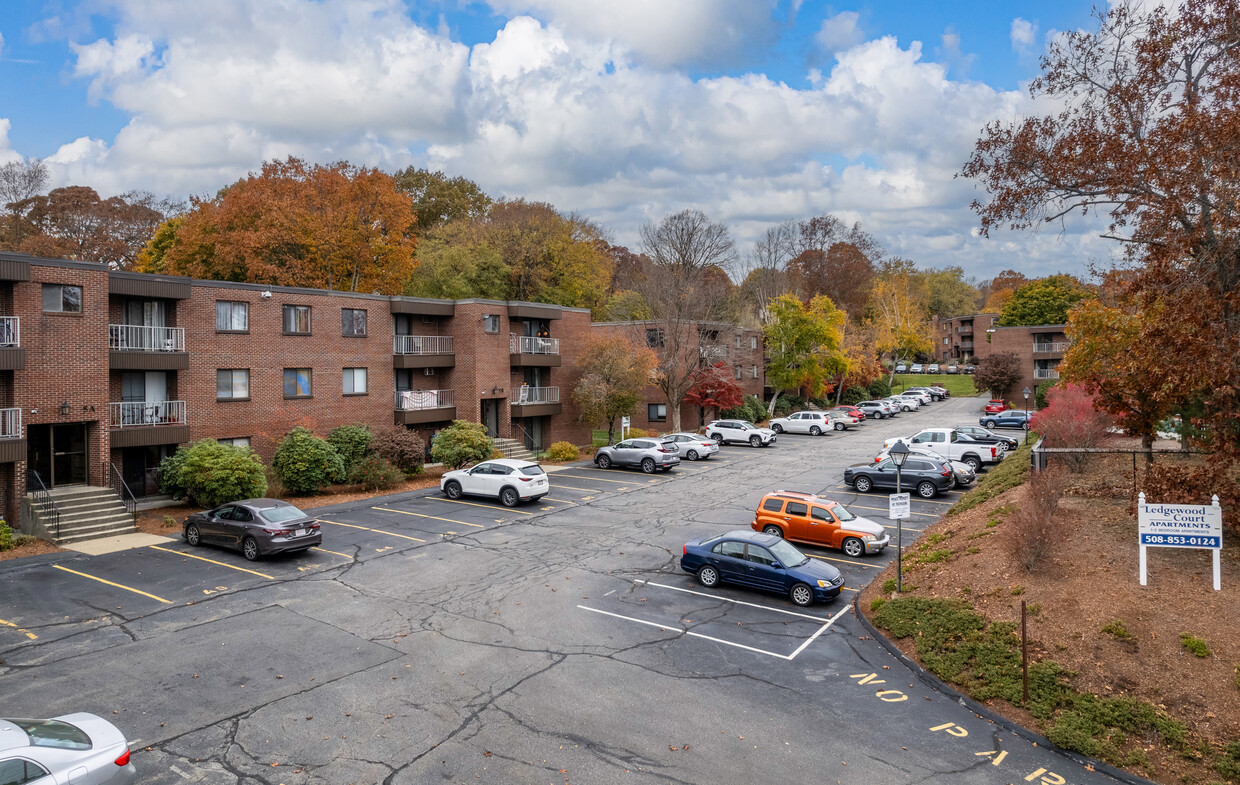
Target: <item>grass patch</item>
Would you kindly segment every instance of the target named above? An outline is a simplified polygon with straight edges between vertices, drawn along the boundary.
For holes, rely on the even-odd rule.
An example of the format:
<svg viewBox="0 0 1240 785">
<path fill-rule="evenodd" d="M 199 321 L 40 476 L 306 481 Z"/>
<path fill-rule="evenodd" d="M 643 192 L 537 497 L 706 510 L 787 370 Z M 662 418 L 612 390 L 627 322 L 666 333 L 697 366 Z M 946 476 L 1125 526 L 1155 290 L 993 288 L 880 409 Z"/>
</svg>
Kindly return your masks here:
<svg viewBox="0 0 1240 785">
<path fill-rule="evenodd" d="M 975 540 L 984 537 L 989 536 L 994 533 L 991 531 L 982 531 L 978 532 L 972 533 L 966 536 L 966 540 Z"/>
<path fill-rule="evenodd" d="M 1136 638 L 1132 633 L 1127 630 L 1122 620 L 1116 619 L 1101 628 L 1100 632 L 1114 636 L 1117 640 L 1127 641 Z"/>
<path fill-rule="evenodd" d="M 951 536 L 949 533 L 937 532 L 932 532 L 925 538 L 927 541 L 920 546 L 922 550 L 926 550 L 929 546 L 936 545 L 946 540 Z"/>
<path fill-rule="evenodd" d="M 1022 445 L 1012 452 L 997 466 L 989 470 L 974 489 L 963 495 L 947 512 L 947 516 L 955 515 L 973 508 L 1010 489 L 1018 486 L 1027 481 L 1030 473 L 1030 454 L 1032 443 Z M 1010 513 L 1009 505 L 1004 508 Z"/>
<path fill-rule="evenodd" d="M 939 549 L 922 553 L 917 558 L 920 562 L 929 564 L 946 561 L 954 552 L 949 549 Z"/>
<path fill-rule="evenodd" d="M 975 554 L 980 553 L 980 548 L 976 547 L 969 547 L 966 549 L 966 553 L 971 554 Z"/>
<path fill-rule="evenodd" d="M 1180 634 L 1180 638 L 1183 648 L 1188 652 L 1198 657 L 1203 658 L 1210 656 L 1212 652 L 1204 640 L 1186 632 Z"/>
<path fill-rule="evenodd" d="M 989 622 L 964 601 L 944 599 L 900 598 L 883 603 L 874 614 L 874 623 L 898 638 L 912 638 L 923 666 L 944 681 L 958 686 L 977 700 L 1002 699 L 1029 710 L 1042 726 L 1047 736 L 1059 746 L 1099 758 L 1115 765 L 1147 765 L 1122 749 L 1130 736 L 1158 736 L 1168 747 L 1183 748 L 1188 729 L 1149 703 L 1131 698 L 1105 697 L 1076 691 L 1069 683 L 1074 674 L 1049 659 L 1031 663 L 1029 670 L 1029 703 L 1023 703 L 1019 640 L 1014 622 Z"/>
<path fill-rule="evenodd" d="M 893 392 L 898 392 L 908 387 L 939 385 L 946 388 L 952 396 L 965 397 L 976 396 L 982 393 L 973 384 L 973 376 L 965 374 L 896 374 L 893 384 Z"/>
</svg>

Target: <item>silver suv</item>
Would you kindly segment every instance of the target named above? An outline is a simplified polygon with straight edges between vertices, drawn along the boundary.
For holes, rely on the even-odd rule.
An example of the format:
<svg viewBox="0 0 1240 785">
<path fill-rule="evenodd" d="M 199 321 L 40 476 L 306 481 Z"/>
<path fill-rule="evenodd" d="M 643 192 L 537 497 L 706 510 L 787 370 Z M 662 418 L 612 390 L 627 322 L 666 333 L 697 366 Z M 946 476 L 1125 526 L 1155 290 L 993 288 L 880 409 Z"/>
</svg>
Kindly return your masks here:
<svg viewBox="0 0 1240 785">
<path fill-rule="evenodd" d="M 637 466 L 649 474 L 661 469 L 667 471 L 680 463 L 678 446 L 673 442 L 659 439 L 635 438 L 622 441 L 614 445 L 599 448 L 594 460 L 595 464 L 602 469 L 615 467 Z"/>
</svg>

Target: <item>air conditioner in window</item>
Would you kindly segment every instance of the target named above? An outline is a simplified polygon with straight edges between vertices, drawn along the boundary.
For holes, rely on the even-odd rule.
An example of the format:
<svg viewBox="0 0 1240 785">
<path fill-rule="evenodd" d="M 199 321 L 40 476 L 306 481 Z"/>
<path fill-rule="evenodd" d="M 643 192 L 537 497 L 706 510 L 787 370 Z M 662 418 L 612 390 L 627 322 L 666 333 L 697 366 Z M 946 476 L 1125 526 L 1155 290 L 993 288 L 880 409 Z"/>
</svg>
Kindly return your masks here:
<svg viewBox="0 0 1240 785">
<path fill-rule="evenodd" d="M 435 376 L 437 371 L 433 368 L 424 368 L 424 375 L 429 377 L 430 376 Z"/>
</svg>

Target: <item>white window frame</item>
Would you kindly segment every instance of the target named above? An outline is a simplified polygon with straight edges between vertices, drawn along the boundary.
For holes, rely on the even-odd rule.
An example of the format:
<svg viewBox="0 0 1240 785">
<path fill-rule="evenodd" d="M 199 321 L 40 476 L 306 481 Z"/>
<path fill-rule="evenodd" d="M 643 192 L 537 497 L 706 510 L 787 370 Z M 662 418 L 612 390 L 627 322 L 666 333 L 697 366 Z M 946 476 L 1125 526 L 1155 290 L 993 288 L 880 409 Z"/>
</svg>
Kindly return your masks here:
<svg viewBox="0 0 1240 785">
<path fill-rule="evenodd" d="M 250 400 L 250 369 L 217 369 L 217 382 L 216 401 L 222 401 L 245 400 Z M 220 391 L 220 373 L 230 373 L 230 394 L 221 398 Z M 238 374 L 243 375 L 244 381 L 244 394 L 238 394 Z"/>
<path fill-rule="evenodd" d="M 249 301 L 216 300 L 216 331 L 230 333 L 249 333 L 248 311 Z M 222 306 L 226 306 L 228 326 L 222 327 L 220 323 Z M 243 315 L 244 324 L 240 327 L 235 326 L 235 316 L 238 311 Z"/>
<path fill-rule="evenodd" d="M 368 375 L 367 368 L 363 367 L 353 367 L 342 369 L 342 394 L 351 396 L 368 394 Z M 361 389 L 357 389 L 357 382 L 360 376 Z"/>
</svg>

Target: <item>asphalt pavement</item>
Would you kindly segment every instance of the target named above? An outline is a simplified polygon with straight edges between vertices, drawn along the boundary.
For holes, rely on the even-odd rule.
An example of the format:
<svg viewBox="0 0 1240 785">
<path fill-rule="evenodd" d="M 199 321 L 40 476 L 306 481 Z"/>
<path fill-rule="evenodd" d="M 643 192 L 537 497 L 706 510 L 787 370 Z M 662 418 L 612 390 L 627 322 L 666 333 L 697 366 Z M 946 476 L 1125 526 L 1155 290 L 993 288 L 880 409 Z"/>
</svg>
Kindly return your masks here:
<svg viewBox="0 0 1240 785">
<path fill-rule="evenodd" d="M 725 447 L 717 457 L 656 475 L 575 465 L 551 473 L 551 493 L 538 504 L 509 509 L 482 499 L 449 500 L 434 492 L 316 510 L 325 531 L 321 549 L 249 563 L 237 552 L 189 547 L 177 537 L 155 546 L 98 556 L 65 553 L 4 564 L 0 576 L 0 716 L 47 716 L 85 710 L 111 718 L 134 741 L 134 760 L 143 783 L 613 783 L 737 783 L 782 781 L 858 783 L 1113 783 L 1113 779 L 997 726 L 924 683 L 874 639 L 852 614 L 851 599 L 895 554 L 856 559 L 825 549 L 803 549 L 841 569 L 847 590 L 835 602 L 798 609 L 784 596 L 733 588 L 704 589 L 677 565 L 685 540 L 747 527 L 763 494 L 776 488 L 818 492 L 886 525 L 886 491 L 858 496 L 840 482 L 845 465 L 871 459 L 884 439 L 930 427 L 976 421 L 981 399 L 951 399 L 893 419 L 819 437 L 783 435 L 775 448 Z M 954 493 L 930 500 L 913 499 L 905 547 L 950 506 Z"/>
</svg>

